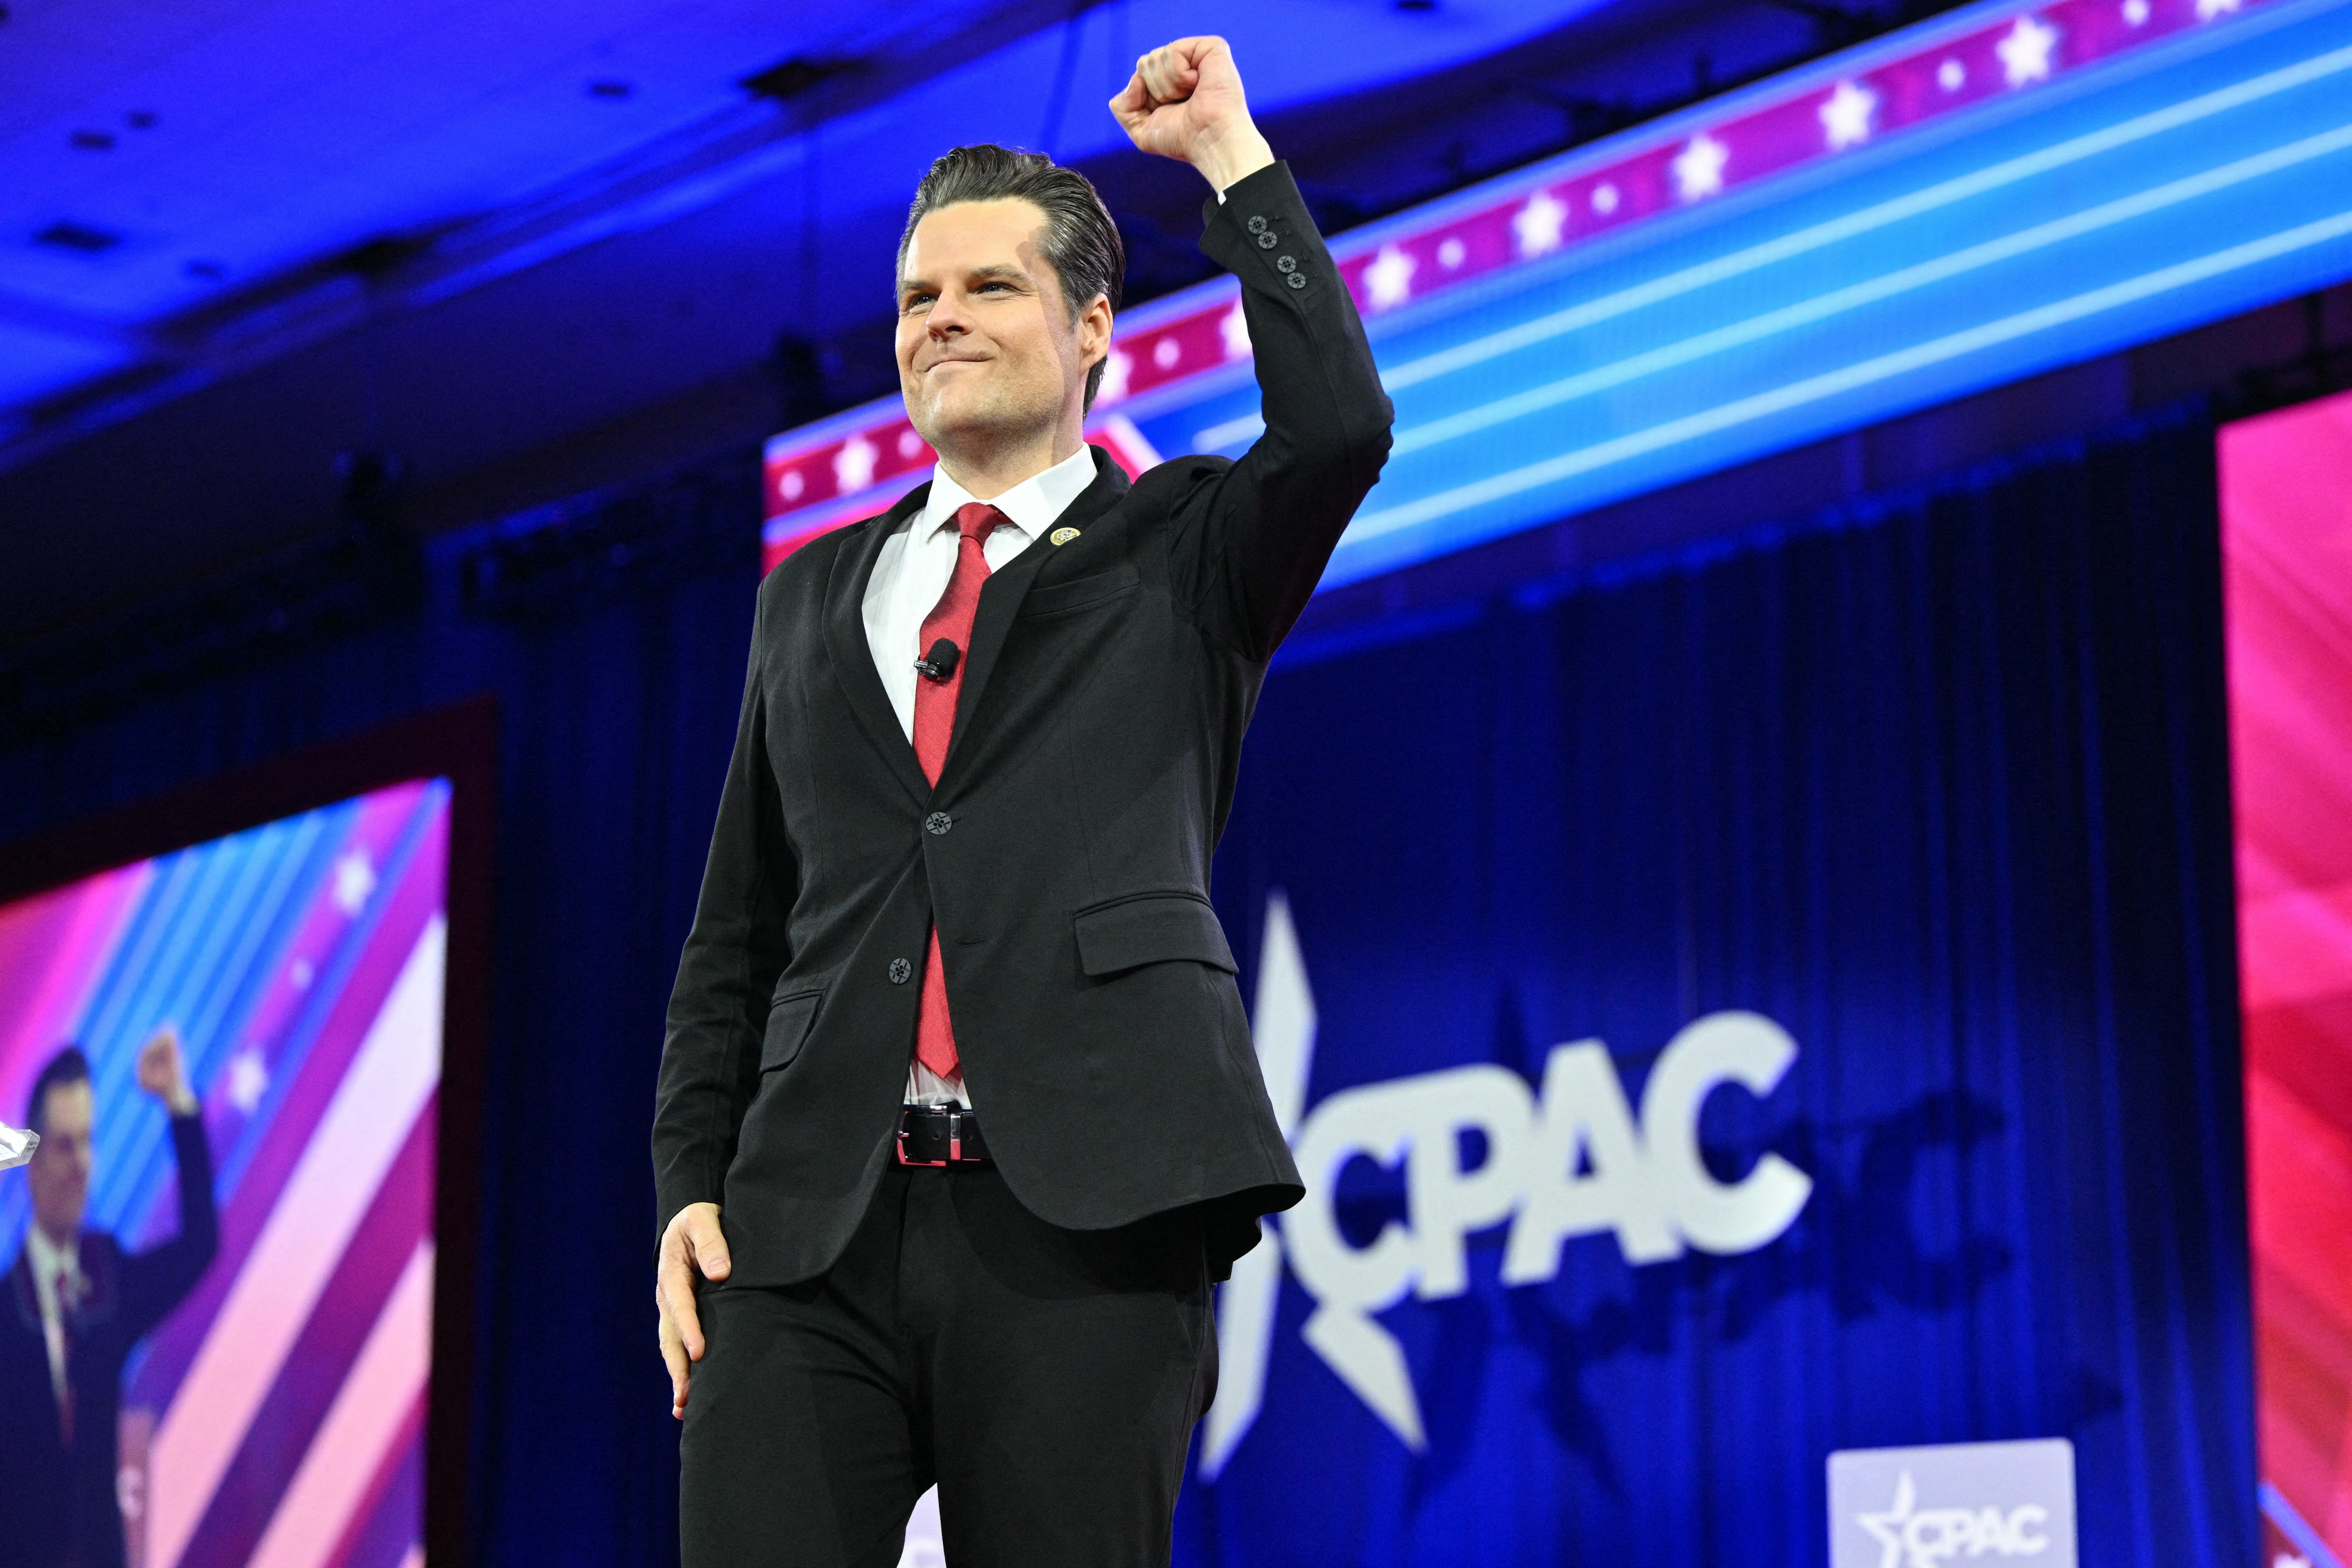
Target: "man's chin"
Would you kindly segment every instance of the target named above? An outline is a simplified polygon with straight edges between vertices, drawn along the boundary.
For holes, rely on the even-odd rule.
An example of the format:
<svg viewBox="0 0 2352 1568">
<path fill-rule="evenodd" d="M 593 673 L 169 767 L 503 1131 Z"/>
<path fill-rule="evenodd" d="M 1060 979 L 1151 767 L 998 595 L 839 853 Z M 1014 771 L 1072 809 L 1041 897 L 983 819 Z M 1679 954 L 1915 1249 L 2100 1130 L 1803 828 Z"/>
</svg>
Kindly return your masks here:
<svg viewBox="0 0 2352 1568">
<path fill-rule="evenodd" d="M 934 399 L 920 417 L 910 418 L 918 432 L 936 450 L 982 450 L 1003 441 L 1028 437 L 1040 426 L 1052 424 L 1053 413 L 1039 414 L 1007 408 L 994 400 Z"/>
</svg>

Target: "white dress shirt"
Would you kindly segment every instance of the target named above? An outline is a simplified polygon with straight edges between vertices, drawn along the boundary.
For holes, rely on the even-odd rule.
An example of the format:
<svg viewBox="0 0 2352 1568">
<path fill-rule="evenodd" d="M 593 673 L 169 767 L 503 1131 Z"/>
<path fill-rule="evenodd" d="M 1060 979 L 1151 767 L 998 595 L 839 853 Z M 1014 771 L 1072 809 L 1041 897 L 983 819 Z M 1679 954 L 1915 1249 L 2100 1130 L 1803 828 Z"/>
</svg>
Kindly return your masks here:
<svg viewBox="0 0 2352 1568">
<path fill-rule="evenodd" d="M 62 1411 L 68 1398 L 68 1378 L 64 1314 L 68 1304 L 59 1300 L 58 1286 L 61 1271 L 67 1277 L 68 1292 L 79 1300 L 85 1284 L 79 1264 L 78 1246 L 69 1249 L 57 1246 L 37 1223 L 27 1227 L 26 1245 L 28 1264 L 33 1276 L 50 1368 L 54 1394 Z"/>
<path fill-rule="evenodd" d="M 975 498 L 940 468 L 935 468 L 926 505 L 882 543 L 863 598 L 863 619 L 872 657 L 890 703 L 911 746 L 917 684 L 916 660 L 924 654 L 920 627 L 945 592 L 955 569 L 960 542 L 954 514 Z M 982 541 L 982 552 L 992 573 L 998 571 L 1045 532 L 1097 477 L 1091 447 L 1082 443 L 1076 453 L 990 500 L 1010 521 L 997 525 Z M 907 1103 L 971 1105 L 961 1072 L 941 1079 L 910 1058 Z"/>
</svg>

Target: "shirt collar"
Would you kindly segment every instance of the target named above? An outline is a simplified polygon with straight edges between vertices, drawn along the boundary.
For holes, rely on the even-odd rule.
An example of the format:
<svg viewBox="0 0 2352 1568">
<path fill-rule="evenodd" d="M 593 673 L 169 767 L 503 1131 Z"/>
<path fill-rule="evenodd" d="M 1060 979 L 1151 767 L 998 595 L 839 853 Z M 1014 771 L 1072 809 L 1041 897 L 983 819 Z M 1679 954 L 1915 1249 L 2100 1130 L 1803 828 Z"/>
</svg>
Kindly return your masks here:
<svg viewBox="0 0 2352 1568">
<path fill-rule="evenodd" d="M 1040 536 L 1097 478 L 1092 445 L 1083 442 L 1072 456 L 1016 485 L 991 501 L 1026 538 Z M 977 500 L 940 468 L 935 468 L 930 489 L 922 516 L 920 539 L 943 527 L 951 527 L 958 509 Z"/>
</svg>

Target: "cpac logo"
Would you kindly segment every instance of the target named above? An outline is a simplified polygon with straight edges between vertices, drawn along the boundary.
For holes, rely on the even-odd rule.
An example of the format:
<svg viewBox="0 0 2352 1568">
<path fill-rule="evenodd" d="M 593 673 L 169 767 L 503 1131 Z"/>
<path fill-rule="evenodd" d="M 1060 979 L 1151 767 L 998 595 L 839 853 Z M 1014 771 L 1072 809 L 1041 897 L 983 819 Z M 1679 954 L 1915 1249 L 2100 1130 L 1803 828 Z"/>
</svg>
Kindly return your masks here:
<svg viewBox="0 0 2352 1568">
<path fill-rule="evenodd" d="M 1318 1304 L 1301 1331 L 1321 1360 L 1412 1449 L 1425 1447 L 1419 1404 L 1401 1345 L 1373 1317 L 1411 1295 L 1431 1301 L 1467 1290 L 1466 1237 L 1508 1220 L 1501 1277 L 1508 1285 L 1536 1284 L 1556 1276 L 1566 1240 L 1611 1232 L 1629 1264 L 1671 1261 L 1690 1250 L 1726 1256 L 1757 1250 L 1785 1233 L 1811 1196 L 1811 1178 L 1769 1152 L 1737 1182 L 1719 1182 L 1699 1154 L 1699 1110 L 1716 1089 L 1735 1087 L 1759 1097 L 1771 1094 L 1798 1055 L 1794 1041 L 1773 1021 L 1750 1012 L 1722 1012 L 1695 1021 L 1675 1036 L 1648 1074 L 1636 1114 L 1601 1041 L 1563 1043 L 1549 1053 L 1538 1095 L 1506 1068 L 1477 1064 L 1347 1089 L 1328 1098 L 1302 1118 L 1317 1022 L 1287 902 L 1278 891 L 1269 899 L 1252 1027 L 1272 1101 L 1308 1190 L 1300 1205 L 1267 1222 L 1265 1241 L 1238 1262 L 1219 1300 L 1221 1384 L 1203 1437 L 1202 1472 L 1217 1476 L 1259 1412 L 1285 1258 Z M 1403 1168 L 1409 1215 L 1360 1248 L 1350 1244 L 1333 1212 L 1338 1175 L 1357 1156 Z M 1487 1152 L 1474 1168 L 1463 1168 L 1461 1132 L 1477 1131 Z"/>
<path fill-rule="evenodd" d="M 2076 1568 L 2073 1447 L 2064 1437 L 1835 1451 L 1827 1459 L 1832 1568 L 1935 1568 L 1988 1558 L 2032 1559 L 2032 1568 Z M 1919 1507 L 1923 1491 L 1939 1500 L 1964 1499 L 1970 1506 Z M 1876 1506 L 1892 1492 L 1891 1505 Z"/>
<path fill-rule="evenodd" d="M 1916 1509 L 1914 1479 L 1907 1469 L 1900 1475 L 1892 1506 L 1883 1512 L 1858 1512 L 1855 1520 L 1885 1549 L 1879 1568 L 1933 1568 L 1962 1554 L 1973 1559 L 1990 1553 L 2008 1558 L 2040 1555 L 2051 1547 L 2048 1509 L 2029 1503 L 2005 1511 L 1996 1507 Z"/>
</svg>

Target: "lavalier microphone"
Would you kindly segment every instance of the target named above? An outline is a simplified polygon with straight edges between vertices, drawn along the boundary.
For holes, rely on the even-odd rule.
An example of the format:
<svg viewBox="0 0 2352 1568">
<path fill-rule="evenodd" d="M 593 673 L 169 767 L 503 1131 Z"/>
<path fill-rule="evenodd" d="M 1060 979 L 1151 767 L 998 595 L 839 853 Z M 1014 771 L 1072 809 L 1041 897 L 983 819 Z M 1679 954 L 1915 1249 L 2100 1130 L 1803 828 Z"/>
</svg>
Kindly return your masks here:
<svg viewBox="0 0 2352 1568">
<path fill-rule="evenodd" d="M 950 679 L 960 661 L 961 651 L 951 640 L 942 637 L 934 642 L 924 658 L 915 662 L 915 667 L 924 677 L 936 682 L 943 682 Z"/>
</svg>

